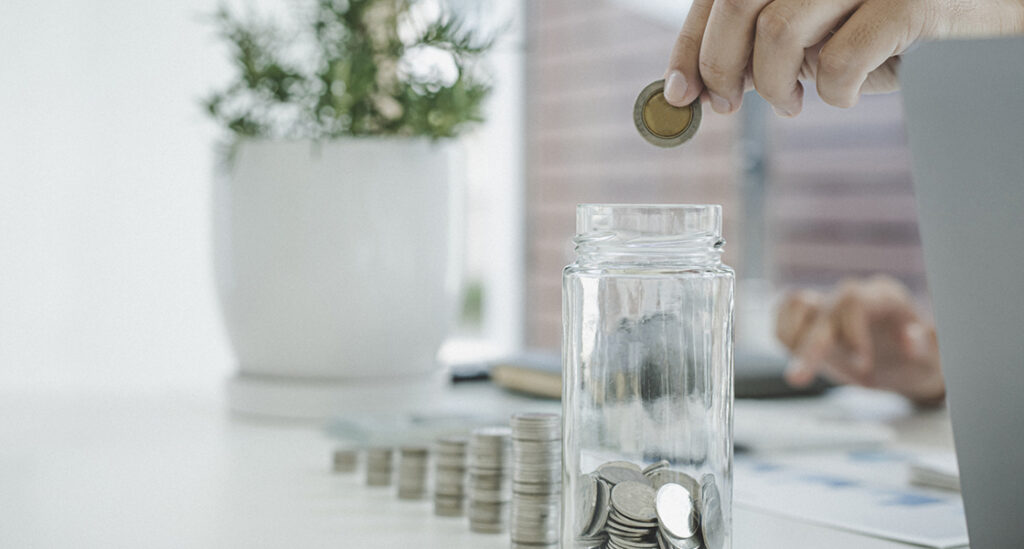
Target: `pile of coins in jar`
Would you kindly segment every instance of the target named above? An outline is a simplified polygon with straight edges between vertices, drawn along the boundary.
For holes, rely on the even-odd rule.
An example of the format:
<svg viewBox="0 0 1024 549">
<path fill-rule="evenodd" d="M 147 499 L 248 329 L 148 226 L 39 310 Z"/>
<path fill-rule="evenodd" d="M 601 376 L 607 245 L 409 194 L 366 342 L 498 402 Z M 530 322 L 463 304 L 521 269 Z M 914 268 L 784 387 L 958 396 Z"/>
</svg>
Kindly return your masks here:
<svg viewBox="0 0 1024 549">
<path fill-rule="evenodd" d="M 593 472 L 580 477 L 577 493 L 577 548 L 583 549 L 718 549 L 724 546 L 724 526 L 719 492 L 713 475 L 703 475 L 699 481 L 684 472 L 671 469 L 667 460 L 644 467 L 625 461 L 612 461 L 603 464 Z"/>
</svg>

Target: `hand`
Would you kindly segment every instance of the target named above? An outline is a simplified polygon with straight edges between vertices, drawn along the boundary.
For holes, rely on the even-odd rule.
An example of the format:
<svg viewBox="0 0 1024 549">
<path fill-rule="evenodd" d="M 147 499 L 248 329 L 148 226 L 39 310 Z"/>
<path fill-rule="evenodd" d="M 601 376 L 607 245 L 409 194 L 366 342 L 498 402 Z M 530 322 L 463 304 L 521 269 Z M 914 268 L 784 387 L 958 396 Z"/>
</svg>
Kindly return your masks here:
<svg viewBox="0 0 1024 549">
<path fill-rule="evenodd" d="M 807 386 L 820 371 L 834 381 L 892 390 L 922 404 L 941 402 L 945 393 L 934 326 L 921 318 L 905 289 L 900 283 L 888 277 L 876 277 L 866 280 L 844 282 L 830 295 L 805 290 L 789 294 L 779 308 L 776 330 L 778 338 L 794 355 L 786 375 L 787 381 L 796 386 Z"/>
<path fill-rule="evenodd" d="M 825 102 L 842 108 L 855 105 L 861 93 L 879 93 L 898 89 L 896 70 L 900 55 L 919 39 L 1024 33 L 1024 0 L 695 0 L 674 46 L 666 77 L 665 97 L 669 103 L 682 107 L 700 96 L 710 101 L 712 108 L 723 115 L 739 109 L 744 91 L 752 86 L 769 102 L 780 116 L 795 116 L 802 109 L 803 87 L 800 80 L 815 80 L 818 93 Z"/>
</svg>

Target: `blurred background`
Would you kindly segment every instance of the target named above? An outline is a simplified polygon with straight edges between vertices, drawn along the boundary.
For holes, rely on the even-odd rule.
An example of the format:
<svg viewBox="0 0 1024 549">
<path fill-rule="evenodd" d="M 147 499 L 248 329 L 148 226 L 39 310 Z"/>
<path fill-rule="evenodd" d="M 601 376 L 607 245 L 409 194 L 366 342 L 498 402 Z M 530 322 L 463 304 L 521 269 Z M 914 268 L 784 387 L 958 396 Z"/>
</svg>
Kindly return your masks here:
<svg viewBox="0 0 1024 549">
<path fill-rule="evenodd" d="M 503 30 L 487 58 L 494 89 L 485 106 L 485 122 L 460 138 L 466 169 L 457 245 L 462 251 L 458 322 L 440 354 L 448 363 L 486 359 L 526 349 L 556 349 L 560 340 L 560 284 L 562 267 L 571 261 L 575 204 L 583 202 L 721 203 L 725 209 L 726 261 L 740 274 L 738 293 L 742 308 L 746 278 L 765 280 L 757 300 L 793 286 L 828 287 L 845 277 L 887 272 L 902 280 L 924 302 L 925 285 L 899 95 L 866 97 L 852 110 L 833 109 L 809 94 L 803 114 L 794 120 L 778 119 L 749 95 L 740 113 L 726 118 L 705 109 L 700 133 L 683 147 L 660 151 L 639 138 L 631 120 L 633 100 L 646 84 L 661 77 L 687 7 L 671 0 L 497 0 L 486 3 L 452 1 L 451 5 L 475 26 Z M 13 390 L 93 387 L 146 389 L 223 383 L 235 367 L 214 289 L 211 212 L 217 148 L 224 131 L 205 114 L 200 100 L 227 80 L 231 70 L 227 49 L 205 20 L 218 4 L 199 0 L 65 0 L 46 3 L 6 0 L 0 6 L 0 314 L 0 386 Z M 252 5 L 269 13 L 289 9 L 289 1 L 260 0 Z"/>
</svg>

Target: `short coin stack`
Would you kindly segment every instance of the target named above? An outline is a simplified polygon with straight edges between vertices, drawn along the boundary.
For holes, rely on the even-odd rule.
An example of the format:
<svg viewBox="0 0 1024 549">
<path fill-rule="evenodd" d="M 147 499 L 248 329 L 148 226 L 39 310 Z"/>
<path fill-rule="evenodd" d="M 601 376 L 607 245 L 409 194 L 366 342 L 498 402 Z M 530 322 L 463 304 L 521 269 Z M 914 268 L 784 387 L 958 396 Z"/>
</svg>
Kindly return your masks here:
<svg viewBox="0 0 1024 549">
<path fill-rule="evenodd" d="M 405 446 L 400 449 L 400 459 L 398 475 L 398 499 L 414 500 L 425 498 L 426 492 L 429 451 L 426 447 L 414 446 Z"/>
<path fill-rule="evenodd" d="M 506 427 L 487 427 L 474 430 L 469 443 L 469 493 L 468 514 L 471 531 L 481 533 L 502 533 L 507 527 L 509 494 L 509 449 L 510 429 Z"/>
<path fill-rule="evenodd" d="M 511 518 L 511 540 L 513 549 L 545 549 L 554 547 L 558 544 L 561 483 L 561 419 L 557 414 L 515 414 L 511 419 L 512 450 L 513 464 Z"/>
<path fill-rule="evenodd" d="M 339 473 L 350 473 L 355 471 L 357 467 L 359 451 L 349 448 L 338 448 L 333 451 L 332 467 L 334 472 Z"/>
<path fill-rule="evenodd" d="M 366 484 L 369 486 L 386 486 L 391 485 L 393 449 L 388 447 L 369 448 L 366 453 Z"/>
<path fill-rule="evenodd" d="M 699 483 L 686 473 L 670 469 L 668 462 L 662 461 L 642 469 L 631 462 L 615 461 L 603 464 L 594 472 L 580 477 L 577 490 L 577 547 L 591 549 L 721 549 L 725 543 L 725 532 L 719 492 L 713 475 L 705 474 Z"/>
<path fill-rule="evenodd" d="M 435 446 L 434 504 L 435 514 L 439 516 L 458 517 L 463 516 L 464 512 L 467 447 L 468 440 L 464 437 L 444 437 L 437 440 Z"/>
</svg>

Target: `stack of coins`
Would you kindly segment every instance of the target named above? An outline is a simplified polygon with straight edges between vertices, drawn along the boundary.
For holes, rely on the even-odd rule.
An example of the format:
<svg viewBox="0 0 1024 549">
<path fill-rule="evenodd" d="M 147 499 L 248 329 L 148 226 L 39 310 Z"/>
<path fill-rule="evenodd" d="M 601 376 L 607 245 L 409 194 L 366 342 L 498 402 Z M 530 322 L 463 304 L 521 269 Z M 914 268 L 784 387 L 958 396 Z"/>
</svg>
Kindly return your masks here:
<svg viewBox="0 0 1024 549">
<path fill-rule="evenodd" d="M 400 460 L 398 474 L 398 495 L 399 499 L 415 500 L 424 498 L 426 494 L 428 463 L 429 453 L 428 448 L 416 446 L 405 446 L 400 448 Z"/>
<path fill-rule="evenodd" d="M 558 543 L 561 482 L 561 425 L 560 416 L 553 414 L 516 414 L 511 420 L 513 476 L 512 481 L 511 528 L 510 526 L 512 549 L 522 548 L 538 549 L 555 547 Z"/>
<path fill-rule="evenodd" d="M 611 489 L 611 507 L 607 521 L 606 531 L 609 545 L 615 547 L 658 549 L 658 523 L 654 503 L 656 492 L 650 484 L 633 480 L 628 480 L 617 484 Z"/>
<path fill-rule="evenodd" d="M 366 484 L 369 486 L 386 486 L 391 485 L 393 448 L 388 447 L 369 448 L 366 453 Z"/>
<path fill-rule="evenodd" d="M 463 516 L 464 512 L 467 441 L 466 437 L 442 437 L 435 442 L 434 505 L 435 514 L 439 516 L 456 517 Z"/>
<path fill-rule="evenodd" d="M 355 471 L 357 467 L 359 454 L 357 450 L 349 448 L 338 448 L 333 451 L 332 468 L 335 473 L 350 473 Z"/>
<path fill-rule="evenodd" d="M 720 497 L 714 475 L 704 474 L 700 482 L 683 472 L 670 469 L 668 462 L 659 462 L 643 469 L 630 462 L 616 461 L 603 464 L 594 472 L 580 477 L 576 495 L 577 525 L 577 547 L 591 549 L 721 549 L 725 544 L 725 530 Z"/>
<path fill-rule="evenodd" d="M 481 533 L 500 533 L 506 530 L 508 515 L 508 504 L 510 497 L 508 466 L 509 462 L 509 446 L 510 430 L 506 427 L 488 427 L 474 430 L 469 443 L 469 480 L 468 484 L 469 494 L 468 512 L 471 531 Z"/>
</svg>

